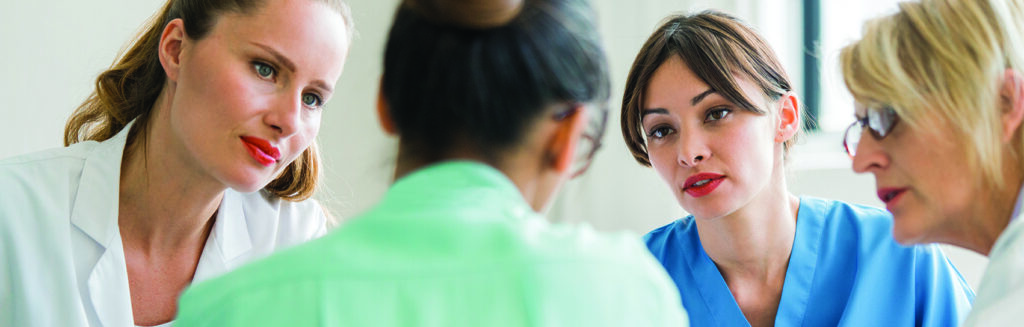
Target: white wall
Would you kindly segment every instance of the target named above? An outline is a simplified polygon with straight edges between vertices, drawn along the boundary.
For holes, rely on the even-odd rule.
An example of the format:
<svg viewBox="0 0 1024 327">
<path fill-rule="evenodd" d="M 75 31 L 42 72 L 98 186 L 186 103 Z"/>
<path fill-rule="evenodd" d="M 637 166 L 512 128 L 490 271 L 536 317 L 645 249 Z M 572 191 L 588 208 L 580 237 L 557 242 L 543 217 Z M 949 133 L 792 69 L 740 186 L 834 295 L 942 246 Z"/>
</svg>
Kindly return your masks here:
<svg viewBox="0 0 1024 327">
<path fill-rule="evenodd" d="M 67 117 L 91 91 L 95 76 L 106 68 L 143 22 L 164 2 L 159 0 L 105 0 L 83 1 L 58 0 L 41 2 L 25 1 L 3 1 L 0 5 L 0 120 L 1 158 L 61 145 L 63 125 Z M 337 86 L 338 91 L 327 107 L 319 139 L 325 156 L 326 186 L 318 198 L 336 215 L 343 219 L 361 212 L 377 200 L 389 184 L 396 143 L 378 129 L 373 109 L 385 35 L 397 0 L 349 0 L 358 30 L 346 68 Z M 602 148 L 587 175 L 569 183 L 549 212 L 555 221 L 584 221 L 606 230 L 626 229 L 641 233 L 685 215 L 656 173 L 633 162 L 618 131 L 618 116 L 613 110 Z M 596 0 L 594 4 L 599 13 L 610 61 L 613 84 L 612 108 L 617 108 L 627 72 L 636 52 L 659 21 L 669 13 L 712 8 L 729 11 L 758 27 L 778 52 L 792 77 L 802 76 L 798 68 L 802 49 L 799 34 L 800 9 L 793 0 L 650 0 L 640 1 Z M 791 181 L 792 192 L 878 205 L 871 177 L 851 174 L 848 160 L 840 151 L 838 135 L 814 136 L 795 150 Z M 976 285 L 985 263 L 985 258 L 955 249 L 949 252 L 965 276 Z"/>
</svg>

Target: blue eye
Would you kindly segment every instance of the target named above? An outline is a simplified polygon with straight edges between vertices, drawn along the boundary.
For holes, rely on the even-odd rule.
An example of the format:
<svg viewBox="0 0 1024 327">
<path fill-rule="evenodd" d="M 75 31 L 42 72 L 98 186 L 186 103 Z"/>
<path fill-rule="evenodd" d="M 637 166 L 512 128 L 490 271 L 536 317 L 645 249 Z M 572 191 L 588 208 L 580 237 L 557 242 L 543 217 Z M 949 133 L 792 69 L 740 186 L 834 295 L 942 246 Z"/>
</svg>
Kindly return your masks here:
<svg viewBox="0 0 1024 327">
<path fill-rule="evenodd" d="M 258 75 L 263 78 L 268 79 L 273 79 L 276 73 L 274 68 L 266 64 L 259 62 L 254 62 L 253 67 Z"/>
<path fill-rule="evenodd" d="M 720 120 L 726 118 L 731 112 L 731 110 L 722 108 L 712 109 L 706 114 L 705 121 L 708 122 Z"/>
<path fill-rule="evenodd" d="M 302 94 L 302 102 L 305 106 L 313 108 L 318 108 L 323 105 L 323 101 L 321 97 L 315 94 L 310 93 Z"/>
</svg>

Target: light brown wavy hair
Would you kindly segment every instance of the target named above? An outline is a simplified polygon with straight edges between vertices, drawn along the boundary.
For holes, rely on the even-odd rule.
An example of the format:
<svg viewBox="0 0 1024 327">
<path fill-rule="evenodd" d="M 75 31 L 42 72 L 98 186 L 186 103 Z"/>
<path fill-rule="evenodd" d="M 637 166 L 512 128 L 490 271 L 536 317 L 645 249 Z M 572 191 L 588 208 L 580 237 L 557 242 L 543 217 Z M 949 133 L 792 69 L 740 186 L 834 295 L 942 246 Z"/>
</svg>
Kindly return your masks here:
<svg viewBox="0 0 1024 327">
<path fill-rule="evenodd" d="M 206 36 L 219 17 L 226 13 L 250 14 L 265 5 L 265 0 L 169 0 L 157 14 L 150 18 L 145 28 L 119 57 L 112 66 L 97 77 L 94 91 L 75 111 L 66 124 L 64 136 L 65 146 L 84 141 L 104 141 L 117 134 L 131 122 L 136 121 L 128 135 L 127 150 L 137 143 L 144 146 L 148 128 L 151 111 L 166 81 L 166 76 L 158 57 L 158 47 L 163 29 L 172 20 L 180 18 L 184 21 L 186 34 L 190 39 L 199 40 Z M 282 173 L 263 188 L 268 192 L 283 199 L 291 201 L 299 201 L 307 199 L 313 195 L 321 175 L 319 164 L 320 158 L 315 140 L 298 158 L 287 166 Z M 353 24 L 348 6 L 341 0 L 310 0 L 324 3 L 341 15 L 346 25 L 347 38 L 351 40 Z"/>
</svg>

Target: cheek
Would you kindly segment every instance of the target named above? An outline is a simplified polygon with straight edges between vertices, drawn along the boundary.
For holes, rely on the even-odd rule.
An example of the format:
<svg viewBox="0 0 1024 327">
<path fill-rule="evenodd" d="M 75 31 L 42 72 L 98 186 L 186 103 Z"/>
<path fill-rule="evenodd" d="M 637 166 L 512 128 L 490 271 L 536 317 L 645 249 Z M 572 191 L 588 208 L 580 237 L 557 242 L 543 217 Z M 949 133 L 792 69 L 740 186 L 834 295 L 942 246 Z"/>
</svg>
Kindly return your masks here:
<svg viewBox="0 0 1024 327">
<path fill-rule="evenodd" d="M 672 176 L 676 166 L 675 163 L 676 153 L 669 148 L 671 147 L 664 145 L 648 146 L 648 156 L 652 166 L 662 179 L 670 183 L 672 182 Z"/>
<path fill-rule="evenodd" d="M 289 138 L 289 142 L 290 148 L 294 150 L 292 154 L 293 159 L 303 152 L 307 148 L 312 144 L 318 134 L 320 128 L 321 114 L 317 112 L 306 117 L 303 123 L 302 131 Z"/>
</svg>

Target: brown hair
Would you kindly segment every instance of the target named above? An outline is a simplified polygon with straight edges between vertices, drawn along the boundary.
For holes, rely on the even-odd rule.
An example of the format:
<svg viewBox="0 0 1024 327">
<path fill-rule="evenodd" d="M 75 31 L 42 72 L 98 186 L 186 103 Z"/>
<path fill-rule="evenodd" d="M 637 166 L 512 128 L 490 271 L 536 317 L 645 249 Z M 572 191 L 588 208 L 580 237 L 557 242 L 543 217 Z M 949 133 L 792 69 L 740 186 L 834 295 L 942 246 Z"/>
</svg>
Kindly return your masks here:
<svg viewBox="0 0 1024 327">
<path fill-rule="evenodd" d="M 737 74 L 754 82 L 769 99 L 777 100 L 792 89 L 789 79 L 773 51 L 761 37 L 751 28 L 732 16 L 714 11 L 706 11 L 693 15 L 676 15 L 668 17 L 643 45 L 634 62 L 628 75 L 622 104 L 621 119 L 621 128 L 624 139 L 635 160 L 646 167 L 651 165 L 646 146 L 641 121 L 641 113 L 647 86 L 655 71 L 672 56 L 679 56 L 692 71 L 715 91 L 744 110 L 760 114 L 767 114 L 765 110 L 759 108 L 743 94 L 733 74 Z M 788 150 L 796 140 L 795 136 L 784 143 L 784 148 Z"/>
<path fill-rule="evenodd" d="M 258 9 L 264 4 L 265 0 L 169 0 L 158 13 L 147 22 L 147 26 L 112 66 L 97 77 L 94 91 L 75 111 L 66 123 L 64 139 L 65 146 L 87 140 L 104 141 L 119 133 L 129 122 L 136 121 L 129 133 L 126 149 L 145 137 L 148 127 L 150 112 L 166 81 L 166 76 L 159 61 L 158 46 L 163 29 L 172 20 L 180 18 L 184 21 L 186 34 L 192 39 L 199 40 L 206 36 L 220 15 L 228 12 L 246 14 Z M 299 201 L 309 198 L 314 192 L 320 175 L 318 150 L 315 141 L 296 160 L 289 164 L 281 174 L 264 188 L 268 192 L 289 201 Z M 352 37 L 352 20 L 347 5 L 340 0 L 319 0 L 338 12 L 345 20 L 348 39 Z"/>
</svg>

